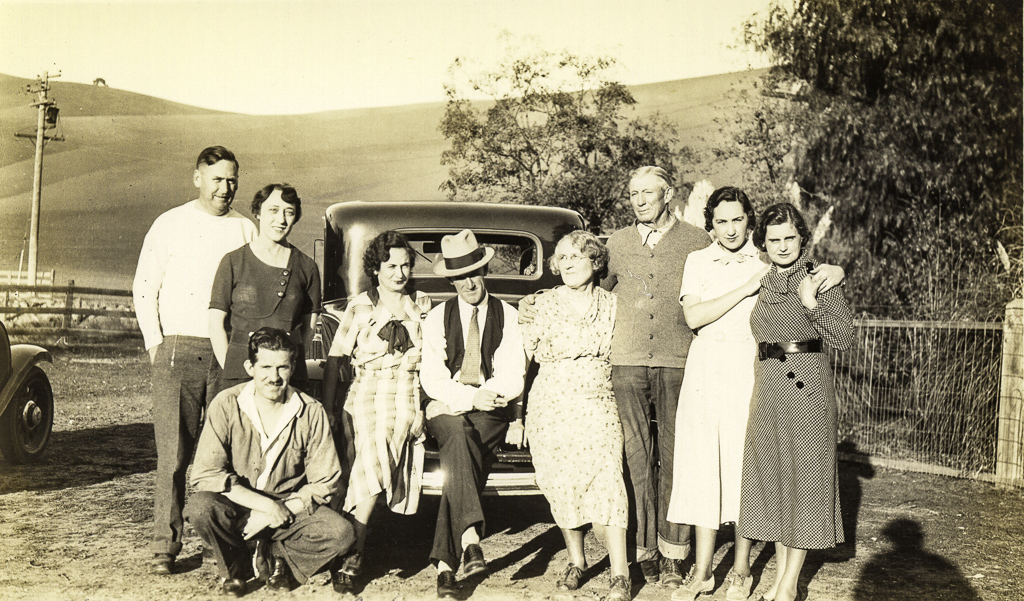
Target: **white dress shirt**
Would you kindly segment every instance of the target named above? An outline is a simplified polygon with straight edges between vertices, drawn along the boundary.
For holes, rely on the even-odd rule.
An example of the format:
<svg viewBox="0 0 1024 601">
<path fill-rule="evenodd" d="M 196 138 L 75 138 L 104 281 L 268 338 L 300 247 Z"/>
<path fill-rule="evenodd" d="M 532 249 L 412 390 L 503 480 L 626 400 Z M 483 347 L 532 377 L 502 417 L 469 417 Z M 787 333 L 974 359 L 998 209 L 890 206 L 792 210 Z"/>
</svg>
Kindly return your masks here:
<svg viewBox="0 0 1024 601">
<path fill-rule="evenodd" d="M 447 359 L 444 319 L 445 302 L 431 309 L 423 324 L 423 352 L 420 370 L 420 381 L 424 390 L 430 398 L 444 402 L 453 413 L 460 414 L 473 410 L 473 398 L 477 391 L 477 387 L 464 384 L 459 381 L 461 370 L 452 375 L 445 363 Z M 478 331 L 482 338 L 489 302 L 499 302 L 505 315 L 502 339 L 493 356 L 491 376 L 480 387 L 494 392 L 511 402 L 523 393 L 526 361 L 521 330 L 518 321 L 518 313 L 514 308 L 488 294 L 478 307 Z M 457 297 L 465 347 L 473 306 Z"/>
</svg>

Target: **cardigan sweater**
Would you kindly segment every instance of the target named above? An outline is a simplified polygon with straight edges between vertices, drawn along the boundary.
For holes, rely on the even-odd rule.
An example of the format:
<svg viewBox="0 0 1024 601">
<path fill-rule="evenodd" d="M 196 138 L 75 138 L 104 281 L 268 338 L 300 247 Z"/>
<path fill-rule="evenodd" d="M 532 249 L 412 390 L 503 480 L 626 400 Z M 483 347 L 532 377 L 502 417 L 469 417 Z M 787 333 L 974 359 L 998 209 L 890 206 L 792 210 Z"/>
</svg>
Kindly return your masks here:
<svg viewBox="0 0 1024 601">
<path fill-rule="evenodd" d="M 711 241 L 708 233 L 678 219 L 652 249 L 643 245 L 635 223 L 612 234 L 607 243 L 609 254 L 608 273 L 600 285 L 618 296 L 617 312 L 610 359 L 612 365 L 684 368 L 692 332 L 686 323 L 678 295 L 680 289 L 684 264 L 689 253 L 707 247 Z"/>
</svg>

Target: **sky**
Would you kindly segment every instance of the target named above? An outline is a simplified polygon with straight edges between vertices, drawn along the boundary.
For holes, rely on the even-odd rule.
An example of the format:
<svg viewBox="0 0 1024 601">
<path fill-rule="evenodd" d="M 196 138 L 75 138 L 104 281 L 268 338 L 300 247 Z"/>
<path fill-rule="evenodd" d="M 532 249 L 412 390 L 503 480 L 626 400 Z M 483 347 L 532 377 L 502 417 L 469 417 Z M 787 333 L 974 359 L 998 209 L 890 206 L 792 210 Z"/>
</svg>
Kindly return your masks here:
<svg viewBox="0 0 1024 601">
<path fill-rule="evenodd" d="M 471 70 L 493 68 L 505 50 L 504 32 L 519 43 L 590 56 L 610 56 L 617 60 L 614 77 L 629 86 L 765 67 L 764 58 L 740 45 L 742 22 L 755 13 L 765 14 L 771 0 L 498 0 L 316 1 L 251 0 L 59 2 L 0 0 L 0 73 L 26 78 L 61 71 L 60 81 L 90 83 L 100 76 L 112 87 L 212 109 L 251 114 L 299 114 L 330 110 L 443 101 L 449 67 L 456 58 L 468 59 Z"/>
</svg>

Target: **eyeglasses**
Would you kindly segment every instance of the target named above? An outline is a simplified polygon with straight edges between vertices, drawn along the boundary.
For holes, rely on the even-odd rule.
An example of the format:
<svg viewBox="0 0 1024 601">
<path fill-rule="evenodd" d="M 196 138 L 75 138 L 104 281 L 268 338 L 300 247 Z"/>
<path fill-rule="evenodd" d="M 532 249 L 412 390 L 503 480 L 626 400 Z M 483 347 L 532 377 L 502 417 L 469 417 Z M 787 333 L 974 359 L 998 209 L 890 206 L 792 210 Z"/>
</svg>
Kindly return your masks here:
<svg viewBox="0 0 1024 601">
<path fill-rule="evenodd" d="M 556 255 L 555 258 L 556 262 L 561 263 L 577 263 L 583 260 L 590 260 L 590 257 L 586 255 L 576 254 L 572 254 L 570 255 Z"/>
</svg>

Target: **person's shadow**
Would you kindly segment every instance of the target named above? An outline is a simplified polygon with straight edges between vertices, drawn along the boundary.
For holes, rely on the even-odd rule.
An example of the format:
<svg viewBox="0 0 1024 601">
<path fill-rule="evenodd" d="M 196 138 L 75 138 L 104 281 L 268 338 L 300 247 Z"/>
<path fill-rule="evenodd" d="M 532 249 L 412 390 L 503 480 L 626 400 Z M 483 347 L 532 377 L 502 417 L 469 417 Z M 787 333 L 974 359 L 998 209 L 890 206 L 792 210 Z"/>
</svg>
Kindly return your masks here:
<svg viewBox="0 0 1024 601">
<path fill-rule="evenodd" d="M 843 441 L 836 447 L 839 456 L 838 473 L 841 507 L 845 542 L 827 554 L 826 562 L 842 562 L 855 558 L 857 554 L 857 531 L 860 509 L 863 497 L 863 489 L 862 480 L 869 480 L 875 477 L 875 469 L 866 460 L 866 456 L 859 452 L 855 442 Z"/>
<path fill-rule="evenodd" d="M 801 576 L 801 582 L 812 581 L 824 563 L 843 563 L 855 558 L 857 554 L 857 533 L 860 510 L 863 498 L 863 487 L 862 480 L 871 480 L 875 475 L 875 470 L 858 451 L 855 443 L 844 441 L 838 445 L 837 450 L 839 462 L 838 467 L 839 492 L 844 536 L 844 542 L 834 548 L 809 552 Z"/>
<path fill-rule="evenodd" d="M 881 532 L 882 537 L 890 543 L 891 549 L 873 557 L 864 567 L 854 591 L 854 599 L 860 601 L 946 599 L 961 601 L 980 601 L 981 598 L 964 577 L 958 568 L 941 556 L 930 552 L 924 548 L 924 536 L 920 524 L 913 520 L 903 518 L 890 521 Z"/>
</svg>

